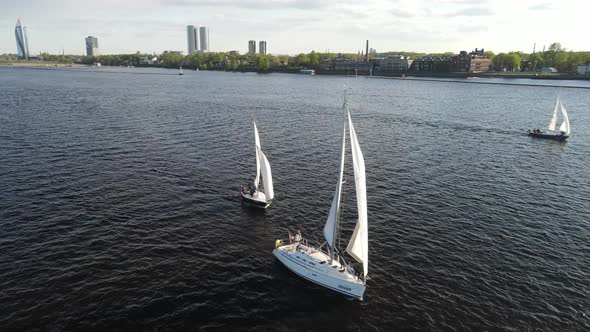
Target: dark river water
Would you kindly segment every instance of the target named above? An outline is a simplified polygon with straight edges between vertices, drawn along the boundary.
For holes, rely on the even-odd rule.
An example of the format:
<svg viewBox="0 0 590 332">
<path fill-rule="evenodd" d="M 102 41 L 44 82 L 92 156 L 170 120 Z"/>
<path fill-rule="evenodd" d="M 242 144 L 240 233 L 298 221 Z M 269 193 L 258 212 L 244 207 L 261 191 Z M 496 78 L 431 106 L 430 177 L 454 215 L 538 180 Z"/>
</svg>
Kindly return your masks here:
<svg viewBox="0 0 590 332">
<path fill-rule="evenodd" d="M 256 330 L 497 330 L 590 331 L 590 90 L 585 89 L 272 74 L 268 75 L 187 71 L 180 77 L 173 71 L 150 69 L 53 70 L 0 68 L 0 330 Z M 320 241 L 337 179 L 342 122 L 343 89 L 351 88 L 350 109 L 367 167 L 370 278 L 363 302 L 349 299 L 300 279 L 279 263 L 271 253 L 276 239 L 300 229 L 306 239 Z M 272 166 L 276 198 L 267 211 L 248 208 L 240 203 L 239 187 L 255 174 L 252 120 L 257 120 L 262 146 Z M 558 93 L 570 115 L 572 137 L 565 143 L 528 138 L 526 129 L 547 127 Z M 343 248 L 355 224 L 356 211 L 349 158 L 345 172 Z M 543 81 L 509 81 L 538 84 Z"/>
</svg>

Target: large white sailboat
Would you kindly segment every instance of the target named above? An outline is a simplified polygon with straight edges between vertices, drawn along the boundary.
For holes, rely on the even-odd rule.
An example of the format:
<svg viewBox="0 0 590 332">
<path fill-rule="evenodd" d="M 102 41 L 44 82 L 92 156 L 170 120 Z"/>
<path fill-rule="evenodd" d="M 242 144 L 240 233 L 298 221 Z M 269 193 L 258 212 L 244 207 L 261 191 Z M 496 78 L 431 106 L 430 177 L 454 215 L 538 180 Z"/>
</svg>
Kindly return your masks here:
<svg viewBox="0 0 590 332">
<path fill-rule="evenodd" d="M 260 140 L 255 121 L 254 124 L 255 141 L 256 157 L 256 176 L 253 182 L 251 182 L 244 186 L 242 186 L 241 193 L 243 201 L 253 206 L 258 207 L 265 208 L 269 206 L 274 198 L 274 194 L 272 176 L 270 165 L 260 146 Z M 260 190 L 260 180 L 262 177 L 263 191 Z"/>
<path fill-rule="evenodd" d="M 540 138 L 544 138 L 558 140 L 563 141 L 567 139 L 571 133 L 569 119 L 567 112 L 561 101 L 560 97 L 558 96 L 554 110 L 548 128 L 550 132 L 543 132 L 539 129 L 529 130 L 528 135 L 533 137 Z M 563 119 L 562 123 L 559 128 L 559 131 L 556 131 L 556 127 L 558 120 L 559 111 L 560 111 Z"/>
<path fill-rule="evenodd" d="M 325 241 L 320 247 L 309 245 L 299 232 L 294 238 L 289 232 L 289 244 L 283 244 L 283 240 L 276 240 L 273 253 L 285 266 L 298 275 L 310 281 L 322 286 L 349 296 L 362 300 L 365 291 L 368 271 L 368 236 L 367 213 L 366 180 L 364 160 L 347 106 L 346 93 L 343 107 L 347 115 L 348 123 L 344 124 L 339 176 L 334 196 L 327 220 L 323 230 Z M 341 195 L 342 191 L 346 136 L 347 127 L 349 128 L 355 183 L 358 219 L 352 236 L 345 251 L 362 265 L 362 272 L 358 273 L 345 260 L 337 245 L 340 236 L 341 214 Z"/>
</svg>

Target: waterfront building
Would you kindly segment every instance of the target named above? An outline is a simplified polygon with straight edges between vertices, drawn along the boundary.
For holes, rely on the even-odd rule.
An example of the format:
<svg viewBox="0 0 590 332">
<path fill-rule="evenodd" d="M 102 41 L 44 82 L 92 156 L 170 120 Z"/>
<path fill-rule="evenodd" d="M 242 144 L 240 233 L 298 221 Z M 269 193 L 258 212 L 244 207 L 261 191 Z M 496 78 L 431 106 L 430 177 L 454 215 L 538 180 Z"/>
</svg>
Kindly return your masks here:
<svg viewBox="0 0 590 332">
<path fill-rule="evenodd" d="M 462 51 L 459 54 L 451 56 L 431 56 L 419 58 L 413 61 L 410 70 L 414 71 L 437 72 L 488 72 L 492 60 L 485 56 L 484 50 L 474 49 L 476 50 L 469 53 Z"/>
<path fill-rule="evenodd" d="M 266 55 L 267 51 L 267 46 L 266 41 L 260 41 L 259 44 L 259 53 L 265 55 Z"/>
<path fill-rule="evenodd" d="M 187 25 L 187 38 L 188 54 L 194 54 L 199 48 L 199 40 L 197 32 L 197 28 L 193 25 Z"/>
<path fill-rule="evenodd" d="M 85 38 L 85 39 L 86 50 L 87 56 L 95 56 L 99 55 L 98 41 L 97 37 L 89 36 Z"/>
<path fill-rule="evenodd" d="M 587 63 L 583 65 L 578 65 L 577 68 L 577 72 L 579 75 L 583 75 L 590 76 L 590 63 Z"/>
<path fill-rule="evenodd" d="M 203 52 L 209 52 L 210 50 L 209 30 L 208 27 L 199 27 L 200 45 L 199 51 Z"/>
<path fill-rule="evenodd" d="M 172 54 L 183 55 L 184 53 L 184 51 L 167 50 L 163 51 L 163 54 Z"/>
<path fill-rule="evenodd" d="M 254 40 L 250 40 L 248 43 L 248 53 L 256 53 L 256 41 Z"/>
<path fill-rule="evenodd" d="M 28 60 L 29 56 L 28 38 L 26 32 L 26 27 L 22 27 L 20 19 L 17 19 L 15 29 L 15 33 L 17 48 L 17 54 L 20 59 Z"/>
<path fill-rule="evenodd" d="M 452 57 L 446 56 L 428 56 L 426 57 L 421 57 L 414 60 L 410 68 L 412 71 L 439 72 L 450 72 L 450 58 Z"/>
<path fill-rule="evenodd" d="M 387 73 L 405 72 L 408 71 L 413 61 L 408 56 L 398 55 L 391 55 L 379 59 L 379 63 L 378 64 L 380 72 Z"/>
</svg>

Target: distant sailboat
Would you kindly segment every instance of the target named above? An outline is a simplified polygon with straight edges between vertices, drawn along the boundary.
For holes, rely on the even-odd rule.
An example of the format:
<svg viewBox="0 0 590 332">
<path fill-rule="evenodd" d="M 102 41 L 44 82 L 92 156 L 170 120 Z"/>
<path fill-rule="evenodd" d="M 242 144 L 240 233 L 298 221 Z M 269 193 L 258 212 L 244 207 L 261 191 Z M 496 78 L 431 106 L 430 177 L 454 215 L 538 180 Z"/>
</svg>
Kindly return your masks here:
<svg viewBox="0 0 590 332">
<path fill-rule="evenodd" d="M 327 288 L 358 299 L 362 300 L 366 285 L 368 270 L 368 233 L 365 164 L 348 108 L 345 93 L 345 101 L 343 107 L 347 114 L 348 122 L 344 121 L 343 137 L 340 163 L 339 176 L 327 221 L 323 230 L 325 241 L 320 247 L 311 246 L 302 237 L 300 232 L 293 237 L 289 232 L 289 244 L 282 245 L 283 240 L 276 240 L 273 253 L 285 266 L 298 275 L 310 281 Z M 346 133 L 347 126 L 349 128 L 355 183 L 358 219 L 351 239 L 345 251 L 362 266 L 362 273 L 357 273 L 345 260 L 337 246 L 340 230 L 342 210 L 341 201 L 345 155 Z M 326 245 L 326 251 L 321 249 Z"/>
<path fill-rule="evenodd" d="M 255 141 L 256 157 L 256 176 L 254 181 L 245 186 L 242 186 L 241 193 L 243 201 L 249 204 L 257 207 L 266 208 L 270 205 L 274 197 L 273 183 L 270 165 L 260 146 L 260 140 L 255 121 L 254 124 Z M 261 176 L 262 179 L 264 190 L 260 191 L 259 185 Z"/>
<path fill-rule="evenodd" d="M 557 100 L 550 123 L 548 127 L 550 132 L 545 133 L 538 129 L 530 130 L 528 131 L 528 135 L 533 137 L 551 139 L 563 141 L 567 139 L 571 133 L 569 119 L 567 112 L 564 106 L 562 105 L 560 97 L 558 96 Z M 563 121 L 559 128 L 558 133 L 556 130 L 556 126 L 558 118 L 559 111 L 561 111 Z"/>
<path fill-rule="evenodd" d="M 179 70 L 179 75 L 184 75 L 182 69 L 182 65 L 180 65 Z"/>
</svg>

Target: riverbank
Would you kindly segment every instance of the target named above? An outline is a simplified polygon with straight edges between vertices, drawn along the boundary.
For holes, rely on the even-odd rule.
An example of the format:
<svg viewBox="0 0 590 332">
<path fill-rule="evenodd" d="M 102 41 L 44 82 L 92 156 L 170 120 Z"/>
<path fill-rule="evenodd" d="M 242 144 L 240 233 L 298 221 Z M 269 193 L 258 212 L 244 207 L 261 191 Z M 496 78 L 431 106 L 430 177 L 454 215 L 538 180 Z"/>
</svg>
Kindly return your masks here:
<svg viewBox="0 0 590 332">
<path fill-rule="evenodd" d="M 451 78 L 455 79 L 460 78 L 466 79 L 475 78 L 515 78 L 561 80 L 590 80 L 590 76 L 584 76 L 566 73 L 549 73 L 527 72 L 481 72 L 477 73 L 465 72 L 415 72 L 393 73 L 384 73 L 376 71 L 370 75 L 366 72 L 358 72 L 358 76 L 386 77 L 393 78 L 409 77 L 432 78 Z M 355 72 L 345 71 L 326 71 L 316 70 L 316 74 L 321 75 L 332 75 L 355 76 Z"/>
<path fill-rule="evenodd" d="M 0 61 L 0 67 L 16 67 L 35 68 L 40 67 L 38 68 L 53 67 L 88 67 L 87 65 L 67 63 L 48 62 L 42 61 L 44 62 L 17 61 Z"/>
<path fill-rule="evenodd" d="M 566 73 L 549 73 L 527 72 L 482 72 L 478 73 L 460 72 L 415 72 L 393 73 L 383 73 L 375 70 L 370 76 L 368 72 L 360 72 L 356 75 L 352 72 L 348 71 L 327 71 L 317 70 L 314 72 L 319 75 L 350 76 L 360 76 L 378 78 L 434 79 L 438 81 L 442 79 L 466 79 L 491 78 L 518 79 L 568 80 L 577 80 L 590 81 L 590 76 L 584 76 Z M 84 68 L 91 67 L 90 65 L 82 64 L 47 62 L 7 61 L 0 61 L 0 67 L 50 68 L 61 67 L 69 67 Z M 263 74 L 270 73 L 279 73 L 300 74 L 301 67 L 288 67 L 284 67 L 271 69 L 264 72 L 259 72 L 253 67 L 228 72 L 254 72 Z M 134 67 L 151 68 L 162 68 L 176 70 L 176 68 L 172 68 L 156 65 L 137 65 Z M 223 67 L 217 67 L 199 70 L 215 71 L 224 71 Z M 195 70 L 193 69 L 184 67 L 185 70 Z M 112 66 L 102 66 L 107 68 Z"/>
</svg>

